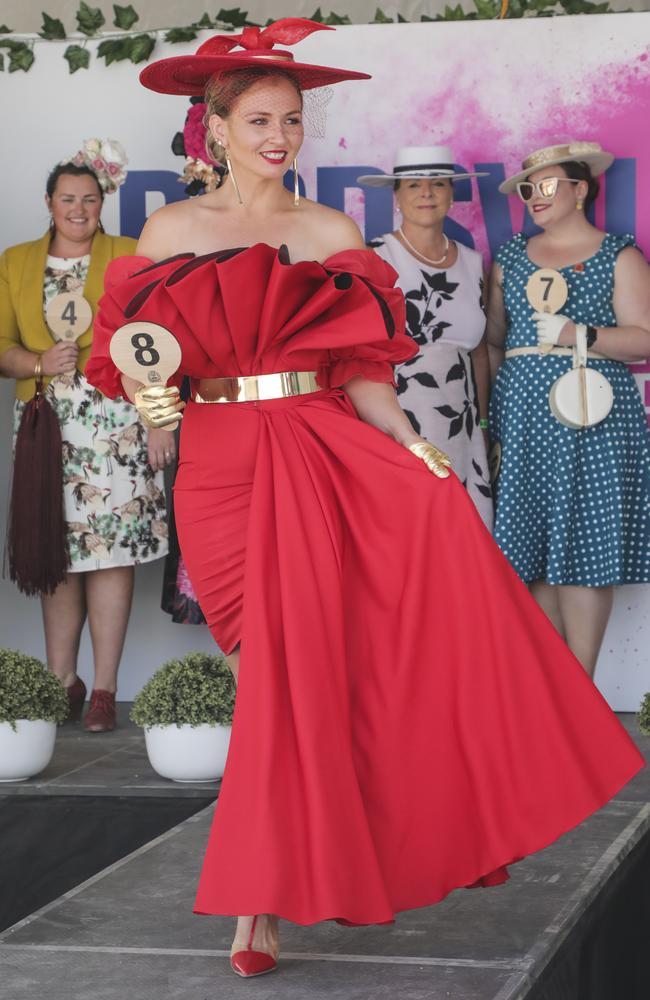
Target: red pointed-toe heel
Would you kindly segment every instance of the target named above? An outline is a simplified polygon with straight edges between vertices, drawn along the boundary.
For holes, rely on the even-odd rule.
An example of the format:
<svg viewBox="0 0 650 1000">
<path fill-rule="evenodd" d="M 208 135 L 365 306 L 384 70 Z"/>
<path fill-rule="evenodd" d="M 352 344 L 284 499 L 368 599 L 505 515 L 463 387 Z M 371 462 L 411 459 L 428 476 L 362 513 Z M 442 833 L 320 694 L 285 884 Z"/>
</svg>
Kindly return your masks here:
<svg viewBox="0 0 650 1000">
<path fill-rule="evenodd" d="M 231 956 L 230 961 L 233 971 L 240 976 L 248 978 L 265 974 L 274 971 L 277 967 L 277 961 L 273 956 L 265 952 L 255 951 L 252 947 L 256 924 L 258 917 L 254 916 L 249 936 L 247 949 L 236 952 Z"/>
<path fill-rule="evenodd" d="M 83 708 L 86 697 L 87 691 L 86 685 L 81 678 L 77 677 L 72 685 L 66 689 L 68 698 L 69 708 L 68 720 L 74 722 L 79 722 L 81 718 Z"/>
</svg>

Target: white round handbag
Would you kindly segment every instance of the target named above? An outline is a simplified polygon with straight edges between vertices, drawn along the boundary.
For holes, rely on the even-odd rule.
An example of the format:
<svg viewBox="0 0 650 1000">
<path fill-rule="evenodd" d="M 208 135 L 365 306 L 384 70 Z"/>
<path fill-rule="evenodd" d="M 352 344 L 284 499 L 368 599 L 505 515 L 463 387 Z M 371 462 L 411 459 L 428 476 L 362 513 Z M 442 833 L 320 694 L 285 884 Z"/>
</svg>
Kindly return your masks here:
<svg viewBox="0 0 650 1000">
<path fill-rule="evenodd" d="M 566 426 L 575 429 L 595 426 L 604 420 L 610 413 L 614 400 L 614 393 L 610 382 L 601 372 L 587 366 L 586 326 L 580 323 L 576 328 L 576 346 L 573 352 L 573 368 L 558 378 L 551 387 L 549 394 L 550 409 L 557 420 Z"/>
</svg>

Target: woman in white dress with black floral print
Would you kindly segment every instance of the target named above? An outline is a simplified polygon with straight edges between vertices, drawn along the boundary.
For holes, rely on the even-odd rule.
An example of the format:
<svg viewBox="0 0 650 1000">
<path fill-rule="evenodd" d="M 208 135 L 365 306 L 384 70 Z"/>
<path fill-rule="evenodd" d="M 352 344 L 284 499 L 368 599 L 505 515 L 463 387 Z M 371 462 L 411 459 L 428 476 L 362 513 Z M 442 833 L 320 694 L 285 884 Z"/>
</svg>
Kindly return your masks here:
<svg viewBox="0 0 650 1000">
<path fill-rule="evenodd" d="M 369 245 L 399 273 L 398 283 L 405 295 L 407 331 L 420 346 L 419 355 L 395 369 L 398 398 L 416 431 L 449 454 L 454 471 L 466 487 L 484 523 L 491 530 L 493 523 L 493 507 L 486 454 L 489 368 L 485 330 L 484 277 L 481 253 L 448 239 L 442 228 L 453 199 L 453 183 L 476 174 L 454 173 L 453 156 L 448 147 L 406 147 L 398 150 L 393 174 L 362 176 L 358 181 L 369 186 L 394 186 L 396 202 L 402 216 L 402 225 L 396 232 L 379 237 Z"/>
<path fill-rule="evenodd" d="M 116 189 L 125 176 L 123 151 L 118 143 L 87 140 L 78 155 L 58 165 L 48 177 L 46 201 L 52 217 L 49 231 L 39 240 L 10 247 L 0 257 L 0 374 L 16 379 L 15 429 L 17 433 L 25 407 L 35 392 L 35 375 L 42 373 L 46 398 L 57 418 L 61 434 L 64 516 L 69 563 L 65 579 L 50 593 L 41 593 L 48 667 L 67 687 L 71 719 L 80 718 L 86 694 L 85 684 L 77 674 L 77 657 L 83 625 L 88 618 L 94 657 L 94 685 L 83 727 L 96 733 L 114 729 L 117 673 L 130 612 L 136 564 L 160 558 L 167 553 L 167 521 L 162 468 L 175 458 L 174 436 L 165 430 L 147 431 L 129 400 L 108 400 L 88 383 L 83 374 L 92 344 L 92 325 L 76 341 L 58 340 L 47 324 L 47 305 L 62 292 L 82 294 L 93 312 L 103 291 L 104 270 L 113 258 L 134 252 L 135 240 L 106 235 L 99 220 L 104 194 Z"/>
</svg>

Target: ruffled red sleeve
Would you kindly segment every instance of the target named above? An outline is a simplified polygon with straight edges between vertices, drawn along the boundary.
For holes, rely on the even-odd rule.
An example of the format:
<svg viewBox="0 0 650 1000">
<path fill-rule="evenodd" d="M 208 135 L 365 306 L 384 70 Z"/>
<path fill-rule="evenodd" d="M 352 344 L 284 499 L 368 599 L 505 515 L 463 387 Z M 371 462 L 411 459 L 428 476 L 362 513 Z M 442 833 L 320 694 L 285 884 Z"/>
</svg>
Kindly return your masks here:
<svg viewBox="0 0 650 1000">
<path fill-rule="evenodd" d="M 398 276 L 396 271 L 371 250 L 342 252 L 327 260 L 324 266 L 332 273 L 354 275 L 355 280 L 365 291 L 366 316 L 353 320 L 350 343 L 331 350 L 327 378 L 329 387 L 342 386 L 354 377 L 361 376 L 371 381 L 395 384 L 394 367 L 417 354 L 418 348 L 405 329 L 405 305 L 402 291 L 395 287 Z M 354 334 L 359 328 L 357 324 L 363 324 L 364 336 L 359 337 Z"/>
<path fill-rule="evenodd" d="M 109 344 L 114 331 L 127 322 L 144 321 L 160 324 L 172 333 L 181 347 L 182 365 L 172 381 L 178 385 L 183 375 L 200 378 L 314 370 L 323 388 L 340 386 L 359 374 L 373 381 L 393 382 L 393 367 L 416 354 L 418 348 L 405 331 L 405 310 L 402 292 L 394 287 L 397 272 L 370 250 L 345 251 L 321 263 L 306 261 L 291 264 L 285 247 L 277 250 L 262 243 L 249 248 L 226 250 L 200 256 L 187 254 L 155 263 L 139 256 L 116 259 L 106 271 L 105 294 L 99 303 L 92 354 L 85 372 L 90 382 L 111 398 L 122 393 L 121 377 L 110 357 Z"/>
<path fill-rule="evenodd" d="M 94 321 L 92 350 L 84 373 L 87 380 L 105 395 L 113 399 L 124 395 L 121 374 L 112 361 L 109 348 L 111 338 L 117 329 L 133 319 L 129 308 L 134 300 L 151 282 L 169 274 L 180 263 L 178 258 L 158 264 L 143 256 L 130 255 L 117 258 L 109 263 L 104 275 L 104 294 L 99 301 L 97 313 Z M 156 319 L 152 316 L 151 321 L 164 324 L 158 313 Z M 176 384 L 180 384 L 181 377 L 169 379 Z M 173 323 L 177 317 L 169 316 Z"/>
</svg>

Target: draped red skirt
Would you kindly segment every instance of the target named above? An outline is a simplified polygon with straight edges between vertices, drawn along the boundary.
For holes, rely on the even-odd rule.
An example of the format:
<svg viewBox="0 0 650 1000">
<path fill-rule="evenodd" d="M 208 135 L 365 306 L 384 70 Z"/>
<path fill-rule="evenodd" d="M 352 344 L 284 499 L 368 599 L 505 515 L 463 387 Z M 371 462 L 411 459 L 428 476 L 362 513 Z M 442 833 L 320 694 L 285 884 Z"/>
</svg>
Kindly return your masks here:
<svg viewBox="0 0 650 1000">
<path fill-rule="evenodd" d="M 414 455 L 384 434 L 358 420 L 344 391 L 332 391 L 254 404 L 187 405 L 174 501 L 181 549 L 212 634 L 225 653 L 241 644 L 241 662 L 231 746 L 198 891 L 196 912 L 227 914 L 274 913 L 304 925 L 329 918 L 359 923 L 389 922 L 397 911 L 435 903 L 456 887 L 504 881 L 506 865 L 545 846 L 604 804 L 643 764 L 642 758 L 599 693 L 497 549 L 458 479 L 437 480 Z"/>
</svg>

